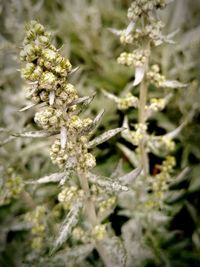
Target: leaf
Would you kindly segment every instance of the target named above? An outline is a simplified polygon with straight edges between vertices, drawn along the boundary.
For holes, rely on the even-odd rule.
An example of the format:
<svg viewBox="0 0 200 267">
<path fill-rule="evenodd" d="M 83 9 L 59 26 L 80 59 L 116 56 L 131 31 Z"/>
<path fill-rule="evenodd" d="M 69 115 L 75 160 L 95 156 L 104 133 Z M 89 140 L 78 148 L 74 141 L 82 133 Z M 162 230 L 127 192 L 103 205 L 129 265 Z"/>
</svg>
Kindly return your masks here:
<svg viewBox="0 0 200 267">
<path fill-rule="evenodd" d="M 108 93 L 106 90 L 102 89 L 102 93 L 109 99 L 114 100 L 112 101 L 118 102 L 119 99 L 120 98 L 111 93 Z"/>
<path fill-rule="evenodd" d="M 108 140 L 117 134 L 125 129 L 126 128 L 120 127 L 122 128 L 118 128 L 110 130 L 97 137 L 88 143 L 88 148 L 91 148 L 100 144 L 107 141 Z"/>
<path fill-rule="evenodd" d="M 60 228 L 60 230 L 58 236 L 58 237 L 55 242 L 52 250 L 51 253 L 52 254 L 66 242 L 69 237 L 71 233 L 73 228 L 77 225 L 78 221 L 79 214 L 81 209 L 83 205 L 82 203 L 76 203 L 71 209 L 67 215 Z"/>
<path fill-rule="evenodd" d="M 66 175 L 66 173 L 64 172 L 60 173 L 54 173 L 50 175 L 46 176 L 43 177 L 33 181 L 29 181 L 25 183 L 27 184 L 44 184 L 52 182 L 60 182 Z"/>
<path fill-rule="evenodd" d="M 123 176 L 118 178 L 118 181 L 124 185 L 128 185 L 133 183 L 140 174 L 142 171 L 142 167 L 140 166 L 138 167 L 132 171 L 127 174 Z"/>
<path fill-rule="evenodd" d="M 129 35 L 134 29 L 135 27 L 135 22 L 131 21 L 128 26 L 126 30 L 125 31 L 125 35 Z"/>
<path fill-rule="evenodd" d="M 53 105 L 55 100 L 55 91 L 50 91 L 49 96 L 49 105 Z"/>
<path fill-rule="evenodd" d="M 23 137 L 38 138 L 53 136 L 54 135 L 59 134 L 59 131 L 52 131 L 42 130 L 40 131 L 32 131 L 21 133 L 12 133 L 12 136 L 17 137 Z"/>
<path fill-rule="evenodd" d="M 90 181 L 91 182 L 98 185 L 99 186 L 103 188 L 108 192 L 111 193 L 115 193 L 123 191 L 127 191 L 129 190 L 128 187 L 121 184 L 119 182 L 112 179 L 110 179 L 106 177 L 101 176 L 90 173 L 89 179 Z"/>
<path fill-rule="evenodd" d="M 164 87 L 173 88 L 181 88 L 186 87 L 189 85 L 178 82 L 180 81 L 172 80 L 166 80 L 165 83 L 164 81 L 162 86 Z"/>
<path fill-rule="evenodd" d="M 66 127 L 62 126 L 61 129 L 60 134 L 61 148 L 64 149 L 66 145 L 67 141 L 67 131 Z"/>
<path fill-rule="evenodd" d="M 25 111 L 37 105 L 36 103 L 31 103 L 18 111 L 22 112 Z"/>
<path fill-rule="evenodd" d="M 125 30 L 120 30 L 112 28 L 108 28 L 109 31 L 114 34 L 118 36 L 120 36 L 124 31 Z"/>
<path fill-rule="evenodd" d="M 135 167 L 138 166 L 139 163 L 136 155 L 135 152 L 126 147 L 125 145 L 118 143 L 117 145 L 118 147 L 123 153 L 127 158 L 131 164 Z"/>
<path fill-rule="evenodd" d="M 91 100 L 91 96 L 86 96 L 78 98 L 71 102 L 68 106 L 70 106 L 83 103 L 85 102 L 89 102 L 87 101 Z M 93 95 L 92 98 L 93 100 Z"/>
<path fill-rule="evenodd" d="M 67 264 L 82 263 L 85 258 L 91 253 L 94 248 L 94 244 L 81 244 L 83 245 L 79 245 L 65 249 L 57 253 L 53 259 L 53 261 L 59 262 L 62 261 L 65 265 L 67 261 Z"/>
<path fill-rule="evenodd" d="M 103 244 L 106 249 L 109 253 L 109 254 L 112 264 L 111 266 L 124 267 L 126 266 L 126 262 L 127 256 L 126 250 L 122 241 L 119 237 L 115 236 L 114 237 L 104 240 Z"/>
<path fill-rule="evenodd" d="M 145 71 L 145 66 L 140 66 L 142 67 L 136 67 L 135 72 L 135 79 L 133 83 L 133 86 L 138 86 L 136 85 L 140 84 L 144 77 Z"/>
</svg>

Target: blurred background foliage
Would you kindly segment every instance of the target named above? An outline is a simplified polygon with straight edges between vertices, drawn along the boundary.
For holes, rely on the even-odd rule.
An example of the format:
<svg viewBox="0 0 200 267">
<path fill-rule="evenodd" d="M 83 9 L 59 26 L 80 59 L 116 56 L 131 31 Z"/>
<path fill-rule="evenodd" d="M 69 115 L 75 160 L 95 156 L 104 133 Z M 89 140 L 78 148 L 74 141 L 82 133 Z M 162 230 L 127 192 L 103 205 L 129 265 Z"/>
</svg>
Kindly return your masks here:
<svg viewBox="0 0 200 267">
<path fill-rule="evenodd" d="M 94 100 L 87 111 L 87 115 L 95 116 L 100 109 L 105 108 L 105 114 L 97 134 L 102 131 L 121 126 L 123 118 L 123 114 L 117 110 L 116 106 L 103 96 L 101 88 L 120 96 L 123 89 L 127 87 L 134 78 L 133 73 L 127 68 L 117 64 L 116 60 L 123 48 L 115 36 L 111 34 L 108 28 L 124 28 L 127 24 L 126 12 L 131 0 L 56 0 L 52 1 L 44 0 L 0 0 L 0 134 L 0 206 L 0 266 L 4 267 L 21 266 L 28 249 L 28 232 L 22 221 L 22 215 L 33 208 L 35 204 L 29 194 L 18 187 L 13 189 L 15 194 L 11 196 L 5 196 L 4 181 L 7 177 L 18 177 L 25 180 L 37 178 L 56 171 L 49 159 L 48 152 L 49 140 L 34 140 L 9 137 L 9 132 L 19 132 L 36 128 L 33 121 L 34 109 L 24 112 L 18 110 L 27 104 L 23 90 L 25 85 L 20 77 L 19 50 L 24 34 L 24 25 L 32 19 L 36 19 L 53 33 L 55 44 L 59 47 L 63 55 L 69 57 L 74 67 L 78 66 L 79 70 L 72 76 L 71 81 L 77 88 L 81 95 L 96 93 Z M 199 58 L 200 44 L 200 27 L 199 22 L 200 0 L 176 0 L 160 13 L 161 19 L 166 22 L 165 32 L 169 33 L 177 29 L 180 29 L 175 38 L 176 45 L 163 45 L 155 49 L 152 59 L 152 63 L 158 63 L 166 77 L 170 79 L 177 79 L 188 84 L 188 88 L 175 90 L 172 99 L 163 112 L 158 114 L 150 122 L 150 129 L 154 132 L 163 132 L 176 128 L 192 109 L 195 113 L 176 140 L 177 147 L 175 154 L 177 161 L 176 174 L 181 173 L 171 186 L 169 197 L 166 201 L 170 207 L 168 213 L 170 220 L 164 227 L 152 225 L 148 224 L 149 231 L 139 234 L 138 225 L 134 231 L 134 225 L 123 225 L 127 220 L 126 216 L 120 214 L 119 206 L 109 218 L 114 229 L 119 236 L 122 231 L 135 232 L 135 245 L 136 260 L 133 266 L 200 267 L 200 259 L 200 148 L 200 126 L 199 122 L 200 114 L 200 91 L 199 80 L 200 62 Z M 117 137 L 96 149 L 96 153 L 98 165 L 96 171 L 104 175 L 110 175 L 116 167 L 116 163 L 122 158 L 124 170 L 130 170 L 131 166 L 116 145 L 117 142 L 125 142 Z M 51 202 L 57 193 L 57 188 L 53 186 L 38 188 L 31 187 L 29 191 L 37 204 Z M 151 253 L 142 252 L 138 245 L 141 241 L 141 235 L 146 247 L 150 247 Z M 163 92 L 157 92 L 152 87 L 151 96 L 160 96 Z M 159 159 L 152 158 L 152 169 Z M 133 120 L 137 116 L 131 111 Z M 89 262 L 79 266 L 89 266 Z M 90 266 L 102 266 L 96 263 Z"/>
</svg>

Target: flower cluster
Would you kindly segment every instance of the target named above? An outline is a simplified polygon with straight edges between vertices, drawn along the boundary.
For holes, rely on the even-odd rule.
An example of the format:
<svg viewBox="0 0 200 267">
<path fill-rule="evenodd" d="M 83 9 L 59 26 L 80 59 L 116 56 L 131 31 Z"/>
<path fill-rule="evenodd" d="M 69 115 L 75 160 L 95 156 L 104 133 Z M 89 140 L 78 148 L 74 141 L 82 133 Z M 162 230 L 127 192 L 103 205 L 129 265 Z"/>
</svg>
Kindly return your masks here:
<svg viewBox="0 0 200 267">
<path fill-rule="evenodd" d="M 69 187 L 64 187 L 60 193 L 58 195 L 58 201 L 64 205 L 62 206 L 66 209 L 70 209 L 73 205 L 74 203 L 78 201 L 78 199 L 82 199 L 84 194 L 83 190 L 80 190 L 76 187 L 78 186 L 71 186 Z"/>
<path fill-rule="evenodd" d="M 165 160 L 163 162 L 161 166 L 158 166 L 161 172 L 154 177 L 152 177 L 151 184 L 152 191 L 152 196 L 154 200 L 152 203 L 152 205 L 154 201 L 154 205 L 159 205 L 157 204 L 161 202 L 165 196 L 165 194 L 169 187 L 169 183 L 171 182 L 171 175 L 173 171 L 173 167 L 175 166 L 176 162 L 174 157 L 172 156 L 167 156 Z"/>
<path fill-rule="evenodd" d="M 49 33 L 45 31 L 43 26 L 36 21 L 32 21 L 27 27 L 26 36 L 23 43 L 23 48 L 20 54 L 21 60 L 26 62 L 26 66 L 21 71 L 23 78 L 32 83 L 32 88 L 29 88 L 29 99 L 36 103 L 43 103 L 46 105 L 35 114 L 34 120 L 39 126 L 45 130 L 50 130 L 63 131 L 60 129 L 64 128 L 65 135 L 63 138 L 61 133 L 60 139 L 56 139 L 51 148 L 50 155 L 53 163 L 58 165 L 59 167 L 68 169 L 76 167 L 77 169 L 93 168 L 96 164 L 94 156 L 88 152 L 87 145 L 87 136 L 91 128 L 93 121 L 89 118 L 83 119 L 76 115 L 75 114 L 77 108 L 75 101 L 78 97 L 77 91 L 73 85 L 67 81 L 72 67 L 69 60 L 62 57 L 57 49 L 51 43 L 51 38 Z M 62 137 L 64 141 L 62 146 L 61 142 Z"/>
<path fill-rule="evenodd" d="M 135 146 L 138 146 L 142 139 L 145 139 L 143 138 L 147 135 L 146 133 L 147 129 L 147 125 L 142 123 L 139 123 L 134 125 L 135 127 L 135 131 L 131 131 L 130 133 L 132 142 Z"/>
<path fill-rule="evenodd" d="M 153 84 L 157 87 L 163 87 L 164 83 L 166 80 L 164 76 L 160 74 L 160 69 L 158 65 L 153 65 L 151 68 L 151 70 L 147 72 L 147 79 Z"/>
<path fill-rule="evenodd" d="M 35 250 L 39 250 L 43 247 L 46 235 L 46 224 L 45 220 L 46 210 L 44 206 L 37 206 L 35 210 L 32 212 L 27 213 L 25 217 L 25 220 L 31 224 L 31 233 L 33 237 L 31 243 L 32 248 Z"/>
<path fill-rule="evenodd" d="M 128 10 L 128 16 L 129 20 L 135 21 L 144 14 L 146 14 L 152 11 L 156 8 L 164 8 L 166 4 L 166 1 L 164 0 L 134 0 Z"/>
<path fill-rule="evenodd" d="M 147 61 L 149 54 L 148 50 L 144 50 L 139 49 L 135 50 L 131 53 L 124 52 L 120 54 L 120 55 L 117 60 L 119 64 L 130 66 L 141 67 L 139 66 L 144 66 Z"/>
<path fill-rule="evenodd" d="M 131 107 L 136 107 L 134 108 L 138 107 L 138 98 L 134 96 L 130 93 L 129 93 L 124 97 L 122 97 L 117 100 L 117 106 L 119 110 L 126 110 Z"/>
<path fill-rule="evenodd" d="M 12 168 L 10 168 L 4 173 L 5 181 L 3 178 L 2 182 L 0 178 L 0 183 L 1 181 L 0 190 L 0 205 L 8 204 L 9 203 L 14 199 L 18 198 L 22 192 L 24 187 L 24 184 L 22 178 L 14 173 Z"/>
</svg>

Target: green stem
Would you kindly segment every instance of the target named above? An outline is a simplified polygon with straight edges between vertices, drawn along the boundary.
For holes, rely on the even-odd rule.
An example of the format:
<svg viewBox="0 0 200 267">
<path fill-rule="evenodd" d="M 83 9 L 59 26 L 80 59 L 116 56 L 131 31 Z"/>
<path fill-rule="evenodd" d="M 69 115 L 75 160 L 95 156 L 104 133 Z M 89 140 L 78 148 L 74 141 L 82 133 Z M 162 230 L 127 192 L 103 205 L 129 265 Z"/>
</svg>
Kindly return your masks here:
<svg viewBox="0 0 200 267">
<path fill-rule="evenodd" d="M 97 217 L 96 212 L 95 205 L 91 198 L 90 190 L 88 180 L 88 176 L 89 174 L 84 172 L 80 172 L 82 173 L 79 173 L 79 179 L 81 186 L 84 191 L 86 196 L 85 207 L 85 212 L 86 216 L 90 223 L 94 226 L 98 224 L 99 224 L 99 220 Z M 98 252 L 105 266 L 106 267 L 114 267 L 111 262 L 110 259 L 110 258 L 101 241 L 97 241 L 95 245 L 96 249 Z"/>
</svg>

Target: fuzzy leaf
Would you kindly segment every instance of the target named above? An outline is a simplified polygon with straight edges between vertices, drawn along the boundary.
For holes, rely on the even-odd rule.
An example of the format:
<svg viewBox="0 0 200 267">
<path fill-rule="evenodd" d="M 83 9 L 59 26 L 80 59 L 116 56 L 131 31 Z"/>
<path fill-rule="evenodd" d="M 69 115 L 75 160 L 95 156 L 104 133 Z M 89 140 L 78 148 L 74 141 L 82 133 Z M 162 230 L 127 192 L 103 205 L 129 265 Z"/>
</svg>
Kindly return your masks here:
<svg viewBox="0 0 200 267">
<path fill-rule="evenodd" d="M 53 182 L 57 182 L 61 181 L 65 176 L 67 174 L 64 172 L 60 173 L 54 173 L 50 175 L 46 176 L 43 177 L 38 179 L 39 180 L 31 181 L 26 182 L 26 184 L 43 184 Z"/>
<path fill-rule="evenodd" d="M 125 34 L 128 35 L 134 30 L 135 26 L 135 22 L 131 21 L 128 26 L 126 30 L 125 29 Z"/>
<path fill-rule="evenodd" d="M 118 102 L 119 99 L 120 98 L 111 93 L 108 93 L 106 90 L 102 89 L 102 93 L 109 99 L 114 100 L 112 101 Z"/>
<path fill-rule="evenodd" d="M 50 91 L 49 96 L 49 105 L 53 105 L 55 100 L 55 91 Z"/>
<path fill-rule="evenodd" d="M 129 190 L 128 187 L 127 187 L 112 179 L 110 179 L 106 177 L 101 176 L 90 173 L 89 179 L 90 181 L 91 182 L 98 185 L 99 186 L 103 188 L 108 192 L 111 193 L 115 193 L 123 191 L 127 191 Z"/>
<path fill-rule="evenodd" d="M 64 149 L 65 148 L 67 141 L 67 130 L 64 126 L 62 127 L 61 128 L 60 134 L 61 148 Z"/>
<path fill-rule="evenodd" d="M 70 106 L 83 103 L 86 102 L 88 102 L 91 98 L 90 96 L 83 96 L 85 97 L 81 97 L 76 99 L 72 102 L 68 105 Z M 93 96 L 92 98 L 93 99 Z"/>
<path fill-rule="evenodd" d="M 174 88 L 180 88 L 187 87 L 187 84 L 180 83 L 179 81 L 173 80 L 167 80 L 163 83 L 163 87 Z"/>
<path fill-rule="evenodd" d="M 59 131 L 52 131 L 42 130 L 40 131 L 32 131 L 21 133 L 12 133 L 12 136 L 19 137 L 23 137 L 38 138 L 53 136 L 54 135 L 59 134 Z"/>
<path fill-rule="evenodd" d="M 145 71 L 145 66 L 140 66 L 142 67 L 136 67 L 135 72 L 135 79 L 133 83 L 133 86 L 138 86 L 136 85 L 140 84 L 144 77 Z"/>
<path fill-rule="evenodd" d="M 82 263 L 85 258 L 91 253 L 94 248 L 94 244 L 84 244 L 82 245 L 78 245 L 74 247 L 65 249 L 57 253 L 53 259 L 54 261 L 55 259 L 57 263 L 58 262 L 62 261 L 65 265 L 67 261 L 68 264 L 81 263 Z"/>
<path fill-rule="evenodd" d="M 124 31 L 125 30 L 120 30 L 112 28 L 108 28 L 109 31 L 118 36 L 120 36 Z"/>
<path fill-rule="evenodd" d="M 123 267 L 127 266 L 126 265 L 126 260 L 127 256 L 126 254 L 126 250 L 123 243 L 120 238 L 115 236 L 115 237 L 110 238 L 105 240 L 104 243 L 103 243 L 107 251 L 109 251 L 109 255 L 112 263 L 112 266 Z"/>
<path fill-rule="evenodd" d="M 133 183 L 138 176 L 139 176 L 142 171 L 142 167 L 140 166 L 138 167 L 132 171 L 127 174 L 123 176 L 118 178 L 118 181 L 124 185 L 128 185 Z"/>
<path fill-rule="evenodd" d="M 137 158 L 135 152 L 126 147 L 125 145 L 118 143 L 117 145 L 120 150 L 122 151 L 125 156 L 134 167 L 138 166 L 139 163 Z"/>
<path fill-rule="evenodd" d="M 18 111 L 22 112 L 25 111 L 37 105 L 38 104 L 32 103 L 31 103 Z"/>
<path fill-rule="evenodd" d="M 110 130 L 97 137 L 88 143 L 88 148 L 91 148 L 100 144 L 107 141 L 108 140 L 117 134 L 125 129 L 126 128 L 120 127 L 122 128 L 118 128 Z"/>
<path fill-rule="evenodd" d="M 61 226 L 58 236 L 58 237 L 55 242 L 54 246 L 51 253 L 52 254 L 66 242 L 70 235 L 73 228 L 77 225 L 78 221 L 79 214 L 82 207 L 82 203 L 76 203 L 71 209 L 67 215 Z"/>
</svg>

